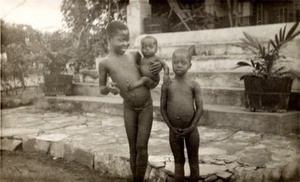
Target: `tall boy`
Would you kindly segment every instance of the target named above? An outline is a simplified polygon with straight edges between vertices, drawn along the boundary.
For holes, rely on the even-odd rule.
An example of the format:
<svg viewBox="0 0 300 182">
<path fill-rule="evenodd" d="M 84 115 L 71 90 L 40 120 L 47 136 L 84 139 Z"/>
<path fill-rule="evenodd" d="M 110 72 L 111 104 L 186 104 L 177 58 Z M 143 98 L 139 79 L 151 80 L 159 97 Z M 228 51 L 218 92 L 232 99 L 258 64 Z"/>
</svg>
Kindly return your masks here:
<svg viewBox="0 0 300 182">
<path fill-rule="evenodd" d="M 203 112 L 203 106 L 200 87 L 198 83 L 189 79 L 186 74 L 191 66 L 191 56 L 188 50 L 184 49 L 178 49 L 174 51 L 172 59 L 172 65 L 175 76 L 171 81 L 170 85 L 163 84 L 161 96 L 161 112 L 163 119 L 170 129 L 169 136 L 169 140 L 171 148 L 175 161 L 175 181 L 182 182 L 184 181 L 184 165 L 185 161 L 184 150 L 184 142 L 186 145 L 190 168 L 191 170 L 190 181 L 198 182 L 199 174 L 198 147 L 199 149 L 199 134 L 197 129 L 197 125 Z"/>
<path fill-rule="evenodd" d="M 109 49 L 109 53 L 99 64 L 99 77 L 100 93 L 106 95 L 110 92 L 115 95 L 120 94 L 124 101 L 123 103 L 124 109 L 124 119 L 127 136 L 129 142 L 130 154 L 130 165 L 134 180 L 135 181 L 143 181 L 144 175 L 146 170 L 148 159 L 148 142 L 152 125 L 153 117 L 153 109 L 152 100 L 149 88 L 143 86 L 130 90 L 128 89 L 127 81 L 131 83 L 138 81 L 141 77 L 137 63 L 141 56 L 137 53 L 124 54 L 129 45 L 129 31 L 126 25 L 117 21 L 113 21 L 107 25 L 106 32 L 108 37 Z M 153 74 L 157 74 L 161 69 L 161 65 L 153 63 L 151 69 Z M 109 75 L 114 83 L 107 84 L 107 76 Z"/>
</svg>

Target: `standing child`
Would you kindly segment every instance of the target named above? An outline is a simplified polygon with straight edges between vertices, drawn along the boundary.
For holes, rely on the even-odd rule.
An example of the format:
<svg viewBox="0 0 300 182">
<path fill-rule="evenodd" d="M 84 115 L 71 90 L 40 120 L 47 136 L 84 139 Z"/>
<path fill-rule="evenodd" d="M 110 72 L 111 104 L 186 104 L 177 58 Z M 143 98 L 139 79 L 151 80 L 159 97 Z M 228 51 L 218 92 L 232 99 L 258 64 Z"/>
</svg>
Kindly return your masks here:
<svg viewBox="0 0 300 182">
<path fill-rule="evenodd" d="M 200 87 L 198 83 L 189 79 L 186 74 L 191 66 L 191 56 L 188 50 L 184 49 L 178 49 L 174 51 L 172 59 L 172 65 L 175 76 L 171 81 L 169 87 L 163 83 L 161 97 L 161 112 L 163 119 L 170 129 L 169 140 L 171 148 L 175 161 L 175 181 L 184 181 L 184 165 L 185 161 L 184 150 L 184 143 L 185 143 L 187 150 L 190 168 L 191 170 L 190 181 L 198 181 L 199 175 L 199 163 L 198 159 L 199 137 L 197 126 L 203 112 L 203 105 Z"/>
<path fill-rule="evenodd" d="M 100 93 L 106 95 L 110 92 L 115 95 L 120 94 L 124 101 L 123 103 L 124 109 L 124 119 L 126 132 L 129 143 L 130 155 L 130 165 L 133 176 L 133 180 L 138 182 L 143 181 L 148 161 L 148 142 L 151 130 L 153 118 L 153 109 L 152 100 L 149 88 L 142 86 L 128 91 L 127 82 L 128 80 L 131 84 L 137 81 L 141 78 L 137 63 L 141 56 L 137 53 L 124 54 L 129 45 L 129 31 L 126 25 L 117 21 L 113 21 L 107 25 L 106 32 L 108 37 L 109 49 L 109 53 L 99 64 L 99 77 Z M 161 64 L 156 64 L 154 62 L 150 68 L 153 74 L 157 74 L 161 69 Z M 109 75 L 114 83 L 107 84 L 107 76 Z"/>
<path fill-rule="evenodd" d="M 155 55 L 157 51 L 157 40 L 152 36 L 145 36 L 141 41 L 141 51 L 143 55 L 143 57 L 140 62 L 139 65 L 140 70 L 142 77 L 141 79 L 136 82 L 132 84 L 128 83 L 128 88 L 131 89 L 136 88 L 141 86 L 145 86 L 151 89 L 156 87 L 158 84 L 160 79 L 159 74 L 154 74 L 150 71 L 150 67 L 153 62 L 159 62 L 162 66 L 164 70 L 164 83 L 170 84 L 169 83 L 170 80 L 169 75 L 169 68 L 164 61 L 162 61 L 159 57 Z"/>
</svg>

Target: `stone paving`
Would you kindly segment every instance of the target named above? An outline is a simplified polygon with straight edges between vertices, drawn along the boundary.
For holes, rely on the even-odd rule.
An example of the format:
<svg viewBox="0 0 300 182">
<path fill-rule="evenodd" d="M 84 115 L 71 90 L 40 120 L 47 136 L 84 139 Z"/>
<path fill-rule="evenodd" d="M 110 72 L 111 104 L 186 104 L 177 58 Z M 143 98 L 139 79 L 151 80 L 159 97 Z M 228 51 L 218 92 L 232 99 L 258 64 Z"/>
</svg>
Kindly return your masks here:
<svg viewBox="0 0 300 182">
<path fill-rule="evenodd" d="M 21 149 L 26 152 L 37 151 L 47 153 L 56 158 L 64 158 L 77 161 L 97 171 L 102 174 L 125 178 L 130 178 L 130 169 L 128 159 L 128 144 L 122 117 L 108 114 L 100 113 L 66 112 L 37 109 L 33 106 L 1 110 L 1 150 L 8 150 Z M 199 181 L 203 181 L 207 182 L 212 181 L 247 181 L 251 182 L 268 181 L 287 181 L 299 179 L 300 170 L 299 137 L 295 135 L 283 136 L 241 131 L 232 129 L 214 128 L 203 126 L 199 126 L 200 140 L 199 160 L 200 168 L 200 177 Z M 149 143 L 149 163 L 145 178 L 149 181 L 172 181 L 174 176 L 173 172 L 174 168 L 173 159 L 169 146 L 168 139 L 168 127 L 163 123 L 155 120 L 154 122 Z M 188 164 L 186 164 L 185 176 L 189 176 Z"/>
</svg>

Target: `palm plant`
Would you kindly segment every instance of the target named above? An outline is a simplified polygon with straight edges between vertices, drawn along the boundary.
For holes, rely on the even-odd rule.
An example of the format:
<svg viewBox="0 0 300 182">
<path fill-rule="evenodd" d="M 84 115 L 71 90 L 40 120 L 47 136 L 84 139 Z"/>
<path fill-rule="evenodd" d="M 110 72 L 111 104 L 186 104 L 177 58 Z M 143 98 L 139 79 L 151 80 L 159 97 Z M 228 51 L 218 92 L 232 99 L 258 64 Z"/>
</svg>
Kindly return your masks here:
<svg viewBox="0 0 300 182">
<path fill-rule="evenodd" d="M 275 66 L 279 63 L 285 60 L 280 59 L 285 57 L 281 55 L 280 56 L 279 52 L 281 48 L 300 34 L 300 30 L 296 31 L 298 26 L 299 22 L 296 22 L 286 33 L 286 26 L 282 29 L 281 27 L 278 34 L 275 34 L 275 38 L 268 41 L 267 46 L 265 46 L 255 38 L 247 33 L 243 33 L 245 37 L 244 39 L 241 39 L 243 43 L 243 47 L 249 50 L 256 55 L 253 60 L 251 59 L 250 63 L 242 61 L 237 63 L 236 68 L 247 66 L 253 67 L 253 72 L 254 76 L 266 78 L 277 77 L 283 76 L 282 71 L 286 66 Z"/>
</svg>

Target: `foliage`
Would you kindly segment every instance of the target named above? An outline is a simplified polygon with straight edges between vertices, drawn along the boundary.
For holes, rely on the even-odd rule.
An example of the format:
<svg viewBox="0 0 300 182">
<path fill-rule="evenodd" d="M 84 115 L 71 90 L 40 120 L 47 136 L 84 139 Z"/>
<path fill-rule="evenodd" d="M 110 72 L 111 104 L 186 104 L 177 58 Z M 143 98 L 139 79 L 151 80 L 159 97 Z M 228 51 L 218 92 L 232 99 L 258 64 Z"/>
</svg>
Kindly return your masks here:
<svg viewBox="0 0 300 182">
<path fill-rule="evenodd" d="M 66 73 L 67 69 L 67 65 L 70 60 L 75 49 L 73 43 L 74 42 L 71 36 L 67 33 L 65 33 L 57 31 L 58 32 L 44 34 L 40 39 L 28 39 L 25 44 L 29 47 L 32 54 L 35 60 L 43 65 L 43 73 L 56 74 L 61 74 Z"/>
<path fill-rule="evenodd" d="M 104 29 L 108 22 L 112 20 L 118 20 L 125 21 L 126 17 L 126 6 L 129 0 L 79 0 L 63 0 L 61 8 L 62 13 L 65 21 L 67 25 L 73 33 L 77 35 L 79 43 L 72 60 L 72 66 L 74 66 L 77 71 L 82 67 L 86 67 L 90 68 L 94 66 L 94 61 L 96 57 L 106 55 L 108 51 L 107 46 L 106 37 Z"/>
<path fill-rule="evenodd" d="M 31 56 L 30 51 L 26 45 L 26 39 L 32 38 L 33 39 L 39 39 L 40 33 L 31 27 L 27 25 L 23 25 L 9 24 L 1 20 L 1 38 L 2 42 L 1 47 L 1 89 L 7 93 L 9 96 L 12 90 L 16 96 L 21 96 L 27 84 L 26 80 L 32 72 L 34 68 L 34 61 Z M 17 89 L 21 87 L 23 89 Z"/>
<path fill-rule="evenodd" d="M 297 22 L 286 32 L 286 25 L 284 28 L 280 28 L 279 33 L 275 35 L 274 40 L 270 39 L 266 46 L 265 46 L 255 38 L 245 32 L 244 33 L 245 39 L 242 39 L 244 47 L 250 50 L 256 56 L 251 61 L 251 63 L 241 61 L 237 63 L 237 65 L 235 68 L 247 66 L 253 67 L 253 73 L 255 76 L 267 78 L 274 77 L 279 77 L 283 75 L 280 71 L 284 69 L 284 66 L 277 67 L 276 65 L 284 60 L 280 59 L 286 57 L 279 54 L 281 48 L 300 34 L 300 31 L 296 31 L 298 26 L 299 22 Z"/>
</svg>

